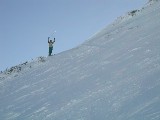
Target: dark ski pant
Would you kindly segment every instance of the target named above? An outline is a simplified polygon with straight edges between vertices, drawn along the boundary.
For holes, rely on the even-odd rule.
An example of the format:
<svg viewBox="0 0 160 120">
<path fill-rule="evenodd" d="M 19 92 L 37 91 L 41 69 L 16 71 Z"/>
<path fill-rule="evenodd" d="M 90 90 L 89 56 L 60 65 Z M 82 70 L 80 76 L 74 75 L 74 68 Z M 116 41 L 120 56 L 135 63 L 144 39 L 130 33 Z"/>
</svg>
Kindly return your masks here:
<svg viewBox="0 0 160 120">
<path fill-rule="evenodd" d="M 54 47 L 49 47 L 49 56 L 51 56 L 53 48 Z"/>
</svg>

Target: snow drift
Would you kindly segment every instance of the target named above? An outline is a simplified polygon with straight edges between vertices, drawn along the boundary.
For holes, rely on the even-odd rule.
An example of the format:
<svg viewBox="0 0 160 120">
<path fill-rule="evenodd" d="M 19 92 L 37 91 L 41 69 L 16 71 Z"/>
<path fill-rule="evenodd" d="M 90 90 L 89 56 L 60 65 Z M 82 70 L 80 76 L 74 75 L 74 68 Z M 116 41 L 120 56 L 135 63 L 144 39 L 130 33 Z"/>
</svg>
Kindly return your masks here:
<svg viewBox="0 0 160 120">
<path fill-rule="evenodd" d="M 160 42 L 160 24 L 159 20 L 160 16 L 160 4 L 159 0 L 151 0 L 145 7 L 140 10 L 135 10 L 128 13 L 124 16 L 118 18 L 115 22 L 93 36 L 83 44 L 75 48 L 56 55 L 51 57 L 43 58 L 30 62 L 27 62 L 11 69 L 0 74 L 0 119 L 3 120 L 160 120 Z"/>
</svg>

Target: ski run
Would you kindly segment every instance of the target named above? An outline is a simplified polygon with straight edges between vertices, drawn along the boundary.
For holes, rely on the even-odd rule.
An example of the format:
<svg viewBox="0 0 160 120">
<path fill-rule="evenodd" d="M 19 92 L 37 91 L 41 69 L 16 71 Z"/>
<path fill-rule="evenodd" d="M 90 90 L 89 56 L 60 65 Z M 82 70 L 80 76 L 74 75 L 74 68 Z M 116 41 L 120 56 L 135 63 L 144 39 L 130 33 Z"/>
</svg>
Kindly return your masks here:
<svg viewBox="0 0 160 120">
<path fill-rule="evenodd" d="M 40 57 L 34 60 L 13 67 L 0 73 L 0 120 L 160 120 L 160 0 L 150 0 L 142 9 L 131 11 L 115 20 L 114 22 L 95 34 L 85 42 L 77 47 L 50 57 Z"/>
</svg>

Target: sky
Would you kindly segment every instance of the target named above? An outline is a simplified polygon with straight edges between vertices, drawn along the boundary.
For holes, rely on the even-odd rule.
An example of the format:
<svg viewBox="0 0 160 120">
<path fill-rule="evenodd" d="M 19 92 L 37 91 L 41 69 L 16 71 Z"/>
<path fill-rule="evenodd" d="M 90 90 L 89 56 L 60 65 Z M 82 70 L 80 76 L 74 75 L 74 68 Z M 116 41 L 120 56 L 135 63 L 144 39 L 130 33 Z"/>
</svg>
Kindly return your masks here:
<svg viewBox="0 0 160 120">
<path fill-rule="evenodd" d="M 148 0 L 0 0 L 0 71 L 2 71 L 13 66 L 29 61 L 37 57 L 42 56 L 48 56 L 48 47 L 47 38 L 50 37 L 51 39 L 56 38 L 56 41 L 54 45 L 53 54 L 57 54 L 62 52 L 73 48 L 81 44 L 95 33 L 110 24 L 118 17 L 125 14 L 127 12 L 135 9 L 139 9 L 145 5 Z"/>
</svg>

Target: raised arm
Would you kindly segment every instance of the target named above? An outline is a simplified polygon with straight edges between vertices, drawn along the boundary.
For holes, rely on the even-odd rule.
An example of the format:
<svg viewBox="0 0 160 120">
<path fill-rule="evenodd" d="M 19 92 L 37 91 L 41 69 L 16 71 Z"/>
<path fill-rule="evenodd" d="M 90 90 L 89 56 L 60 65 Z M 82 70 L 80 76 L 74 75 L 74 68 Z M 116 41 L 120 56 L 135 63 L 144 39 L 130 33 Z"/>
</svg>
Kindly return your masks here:
<svg viewBox="0 0 160 120">
<path fill-rule="evenodd" d="M 48 36 L 48 44 L 49 42 L 50 36 L 49 38 Z"/>
</svg>

